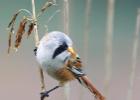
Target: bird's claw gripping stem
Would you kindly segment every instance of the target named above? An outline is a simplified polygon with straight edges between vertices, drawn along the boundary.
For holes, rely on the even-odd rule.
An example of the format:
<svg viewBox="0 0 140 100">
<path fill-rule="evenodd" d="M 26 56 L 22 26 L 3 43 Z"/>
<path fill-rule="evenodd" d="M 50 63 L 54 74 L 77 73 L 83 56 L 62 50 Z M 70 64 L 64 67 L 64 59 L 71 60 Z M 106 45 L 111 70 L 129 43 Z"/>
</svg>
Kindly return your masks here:
<svg viewBox="0 0 140 100">
<path fill-rule="evenodd" d="M 49 93 L 60 87 L 61 86 L 55 86 L 55 87 L 47 91 L 43 92 L 40 93 L 41 96 L 41 100 L 44 100 L 45 97 L 49 97 Z"/>
</svg>

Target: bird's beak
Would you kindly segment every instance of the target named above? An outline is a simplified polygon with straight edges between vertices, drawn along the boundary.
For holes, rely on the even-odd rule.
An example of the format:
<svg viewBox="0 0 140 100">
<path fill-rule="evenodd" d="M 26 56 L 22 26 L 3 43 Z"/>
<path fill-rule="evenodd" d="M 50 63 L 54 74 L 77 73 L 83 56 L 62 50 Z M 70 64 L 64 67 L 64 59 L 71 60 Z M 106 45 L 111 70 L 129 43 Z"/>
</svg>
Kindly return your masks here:
<svg viewBox="0 0 140 100">
<path fill-rule="evenodd" d="M 75 58 L 76 58 L 76 54 L 77 55 L 73 48 L 72 47 L 68 47 L 67 51 L 70 52 L 72 57 Z"/>
</svg>

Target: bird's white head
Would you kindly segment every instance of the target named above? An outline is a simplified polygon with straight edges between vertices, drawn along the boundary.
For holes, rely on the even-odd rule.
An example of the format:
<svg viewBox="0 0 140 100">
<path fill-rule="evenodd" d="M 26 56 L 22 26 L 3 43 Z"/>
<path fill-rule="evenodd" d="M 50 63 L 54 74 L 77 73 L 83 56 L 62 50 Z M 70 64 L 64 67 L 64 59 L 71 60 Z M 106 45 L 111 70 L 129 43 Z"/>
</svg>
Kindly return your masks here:
<svg viewBox="0 0 140 100">
<path fill-rule="evenodd" d="M 37 52 L 37 58 L 39 58 L 39 60 L 42 59 L 41 61 L 45 60 L 43 59 L 50 61 L 48 60 L 52 60 L 57 59 L 57 61 L 59 60 L 66 61 L 66 59 L 68 59 L 70 57 L 74 59 L 76 56 L 77 55 L 72 46 L 72 41 L 65 33 L 57 31 L 52 31 L 54 32 L 51 32 L 47 34 L 41 39 Z"/>
</svg>

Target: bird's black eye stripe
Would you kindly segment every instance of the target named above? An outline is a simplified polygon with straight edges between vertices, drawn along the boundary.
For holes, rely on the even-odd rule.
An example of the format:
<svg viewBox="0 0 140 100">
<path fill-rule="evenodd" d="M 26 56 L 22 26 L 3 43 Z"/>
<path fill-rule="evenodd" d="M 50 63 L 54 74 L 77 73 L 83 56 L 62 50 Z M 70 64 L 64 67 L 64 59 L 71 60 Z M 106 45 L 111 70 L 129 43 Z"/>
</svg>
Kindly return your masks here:
<svg viewBox="0 0 140 100">
<path fill-rule="evenodd" d="M 60 54 L 65 51 L 68 47 L 68 46 L 64 41 L 62 45 L 61 45 L 57 48 L 56 49 L 54 52 L 53 56 L 52 57 L 53 59 Z"/>
</svg>

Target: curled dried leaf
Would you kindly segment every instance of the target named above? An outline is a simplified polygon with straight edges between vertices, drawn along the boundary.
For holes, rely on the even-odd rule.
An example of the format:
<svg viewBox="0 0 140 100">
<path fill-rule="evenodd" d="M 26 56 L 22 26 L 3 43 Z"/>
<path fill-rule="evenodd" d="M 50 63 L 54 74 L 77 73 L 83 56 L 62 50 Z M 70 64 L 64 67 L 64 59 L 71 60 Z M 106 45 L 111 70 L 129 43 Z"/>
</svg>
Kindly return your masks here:
<svg viewBox="0 0 140 100">
<path fill-rule="evenodd" d="M 22 37 L 25 32 L 25 28 L 27 21 L 26 19 L 23 19 L 20 23 L 18 30 L 16 34 L 15 48 L 18 48 L 20 45 L 22 38 Z"/>
<path fill-rule="evenodd" d="M 34 23 L 30 23 L 29 26 L 29 28 L 27 34 L 29 37 L 32 32 L 34 28 Z"/>
<path fill-rule="evenodd" d="M 15 21 L 19 13 L 18 11 L 16 14 L 14 14 L 12 19 L 8 25 L 8 29 L 12 24 L 14 24 Z"/>
</svg>

